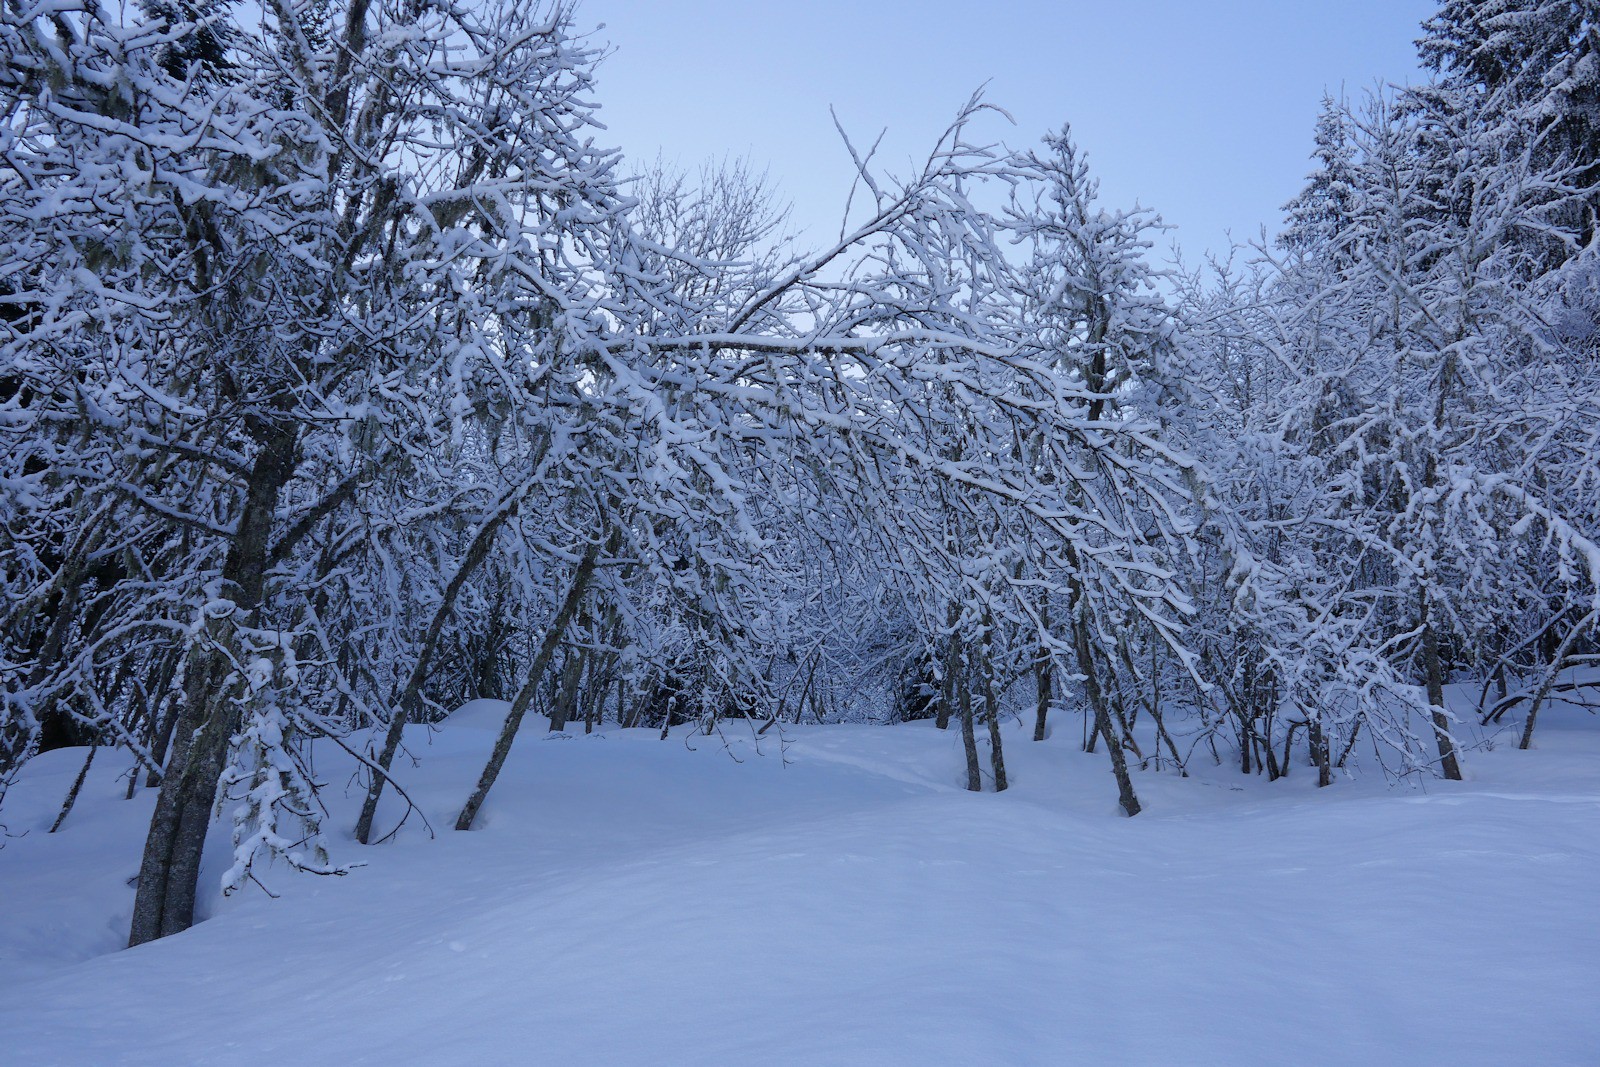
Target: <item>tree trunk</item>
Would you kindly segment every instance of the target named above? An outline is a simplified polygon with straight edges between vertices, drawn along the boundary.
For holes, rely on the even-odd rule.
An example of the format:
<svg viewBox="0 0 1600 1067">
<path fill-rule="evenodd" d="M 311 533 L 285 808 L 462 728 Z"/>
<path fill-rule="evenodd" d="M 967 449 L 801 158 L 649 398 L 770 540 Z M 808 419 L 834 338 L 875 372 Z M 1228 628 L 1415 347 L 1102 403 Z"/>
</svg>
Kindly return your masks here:
<svg viewBox="0 0 1600 1067">
<path fill-rule="evenodd" d="M 974 719 L 969 681 L 965 670 L 955 683 L 963 743 L 966 757 L 967 779 L 967 788 L 971 791 L 980 792 L 982 788 L 981 777 L 981 768 L 975 740 Z"/>
<path fill-rule="evenodd" d="M 66 639 L 78 614 L 77 610 L 83 586 L 90 579 L 85 557 L 98 524 L 97 519 L 83 533 L 71 550 L 71 554 L 60 572 L 59 593 L 54 604 L 46 603 L 40 606 L 41 612 L 49 614 L 51 620 L 28 678 L 29 687 L 37 685 L 49 675 L 61 656 Z M 45 698 L 33 712 L 39 722 L 38 751 L 45 752 L 67 747 L 77 747 L 84 739 L 84 730 L 52 694 Z"/>
<path fill-rule="evenodd" d="M 587 698 L 583 715 L 586 735 L 592 733 L 597 722 L 603 722 L 605 697 L 609 687 L 602 671 L 603 657 L 599 653 L 588 657 L 588 678 L 583 690 Z"/>
<path fill-rule="evenodd" d="M 1158 738 L 1158 745 L 1164 743 L 1167 747 L 1173 763 L 1179 768 L 1181 777 L 1188 777 L 1187 769 L 1183 760 L 1179 753 L 1174 740 L 1164 724 L 1164 716 L 1160 709 L 1159 703 L 1152 703 L 1150 707 L 1151 714 L 1157 730 Z M 1159 748 L 1157 758 L 1157 765 L 1159 770 Z"/>
<path fill-rule="evenodd" d="M 1542 684 L 1531 703 L 1519 745 L 1520 750 L 1528 750 L 1531 745 L 1538 713 L 1558 679 L 1563 666 L 1575 643 L 1600 615 L 1600 609 L 1593 610 L 1568 631 L 1555 651 Z"/>
<path fill-rule="evenodd" d="M 1341 770 L 1346 767 L 1348 759 L 1354 748 L 1359 736 L 1364 719 L 1357 719 L 1353 727 L 1350 735 L 1335 766 Z"/>
<path fill-rule="evenodd" d="M 996 792 L 1006 791 L 1008 785 L 1003 756 L 997 694 L 994 688 L 990 653 L 992 625 L 985 637 L 982 669 L 985 703 L 985 712 L 991 749 L 991 766 L 994 778 Z"/>
<path fill-rule="evenodd" d="M 478 698 L 499 699 L 498 670 L 500 649 L 505 639 L 505 591 L 501 589 L 484 637 L 483 652 L 473 667 L 475 693 Z"/>
<path fill-rule="evenodd" d="M 619 676 L 617 682 L 617 711 L 619 727 L 627 729 L 637 726 L 640 708 L 636 704 L 631 706 L 628 699 L 628 686 L 626 676 Z"/>
<path fill-rule="evenodd" d="M 550 732 L 560 732 L 564 730 L 574 710 L 586 657 L 580 649 L 574 647 L 569 650 L 561 675 L 559 691 L 552 705 L 549 727 Z"/>
<path fill-rule="evenodd" d="M 1136 796 L 1124 752 L 1113 733 L 1111 718 L 1097 675 L 1092 656 L 1087 626 L 1081 616 L 1075 618 L 1073 624 L 1074 643 L 1079 660 L 1079 669 L 1084 674 L 1087 698 L 1094 717 L 1095 732 L 1104 737 L 1118 787 L 1120 805 L 1129 817 L 1139 814 L 1141 806 Z"/>
<path fill-rule="evenodd" d="M 405 726 L 420 703 L 422 688 L 444 628 L 468 579 L 485 561 L 500 528 L 515 515 L 520 503 L 520 496 L 513 496 L 502 501 L 497 509 L 480 527 L 455 573 L 448 584 L 431 620 L 404 689 L 392 705 L 391 717 L 382 748 L 377 757 L 366 797 L 359 815 L 355 833 L 358 842 L 367 845 L 383 787 L 402 739 Z"/>
<path fill-rule="evenodd" d="M 938 710 L 935 723 L 936 729 L 947 730 L 955 692 L 955 676 L 959 669 L 959 661 L 961 654 L 961 639 L 957 625 L 960 620 L 960 610 L 954 602 L 948 609 L 947 615 L 950 631 Z"/>
<path fill-rule="evenodd" d="M 1279 764 L 1279 777 L 1287 777 L 1292 763 L 1292 751 L 1293 739 L 1298 723 L 1288 722 L 1282 758 Z"/>
<path fill-rule="evenodd" d="M 129 941 L 130 948 L 192 926 L 200 860 L 231 738 L 238 726 L 238 708 L 224 684 L 234 667 L 220 643 L 231 640 L 231 629 L 252 623 L 263 596 L 272 524 L 282 489 L 294 475 L 298 428 L 270 423 L 261 429 L 261 445 L 246 483 L 245 499 L 222 570 L 222 592 L 232 600 L 232 609 L 207 612 L 205 637 L 190 653 L 182 707 L 177 714 L 172 749 L 149 830 L 141 864 Z"/>
<path fill-rule="evenodd" d="M 55 834 L 61 827 L 73 808 L 82 788 L 99 747 L 98 739 L 91 744 L 89 752 L 65 798 L 57 816 L 47 833 Z"/>
<path fill-rule="evenodd" d="M 1273 728 L 1275 716 L 1269 714 L 1263 718 L 1263 724 L 1258 736 L 1260 740 L 1261 750 L 1257 757 L 1258 763 L 1265 767 L 1269 781 L 1275 781 L 1282 776 L 1274 747 Z M 1291 726 L 1290 731 L 1291 739 L 1293 730 Z"/>
<path fill-rule="evenodd" d="M 181 657 L 181 651 L 164 657 L 156 678 L 156 687 L 152 694 L 152 728 L 154 732 L 151 766 L 146 773 L 145 788 L 152 788 L 159 784 L 162 774 L 156 770 L 164 765 L 176 722 L 179 717 L 181 702 L 169 700 L 169 691 Z"/>
<path fill-rule="evenodd" d="M 1134 735 L 1134 723 L 1137 713 L 1137 706 L 1135 706 L 1133 719 L 1126 712 L 1126 703 L 1122 696 L 1122 687 L 1118 686 L 1107 698 L 1108 709 L 1113 713 L 1116 724 L 1120 727 L 1123 748 L 1132 752 L 1144 767 L 1145 759 Z"/>
<path fill-rule="evenodd" d="M 1450 780 L 1461 780 L 1462 776 L 1449 726 L 1449 720 L 1444 710 L 1443 677 L 1436 629 L 1428 615 L 1428 605 L 1424 598 L 1423 609 L 1423 652 L 1428 698 L 1431 708 L 1432 724 L 1436 737 L 1443 776 Z"/>
<path fill-rule="evenodd" d="M 591 546 L 582 558 L 572 578 L 565 596 L 538 649 L 525 682 L 516 696 L 477 785 L 458 817 L 455 828 L 461 831 L 469 830 L 504 764 L 517 732 L 559 644 L 576 611 L 593 574 L 599 552 L 598 546 Z M 612 544 L 619 540 L 613 535 Z"/>
<path fill-rule="evenodd" d="M 1048 648 L 1041 642 L 1037 651 L 1034 667 L 1037 694 L 1036 717 L 1033 741 L 1044 741 L 1047 735 L 1047 716 L 1053 696 L 1054 668 L 1053 658 Z M 1048 607 L 1041 608 L 1041 623 L 1048 627 Z"/>
<path fill-rule="evenodd" d="M 1320 722 L 1313 717 L 1308 725 L 1308 741 L 1311 759 L 1318 770 L 1318 787 L 1328 787 L 1332 781 L 1330 752 L 1326 734 Z"/>
</svg>

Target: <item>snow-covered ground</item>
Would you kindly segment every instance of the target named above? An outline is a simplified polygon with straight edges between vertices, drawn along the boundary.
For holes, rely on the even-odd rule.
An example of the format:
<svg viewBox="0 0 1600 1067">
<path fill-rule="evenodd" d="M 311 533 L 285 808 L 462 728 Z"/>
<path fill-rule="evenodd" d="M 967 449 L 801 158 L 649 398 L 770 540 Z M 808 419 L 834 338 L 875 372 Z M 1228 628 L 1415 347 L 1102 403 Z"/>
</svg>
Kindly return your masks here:
<svg viewBox="0 0 1600 1067">
<path fill-rule="evenodd" d="M 124 802 L 120 766 L 101 761 L 61 834 L 44 833 L 84 754 L 54 751 L 31 764 L 0 815 L 11 836 L 0 850 L 0 1062 L 8 1064 L 676 1064 L 789 1063 L 1600 1064 L 1600 723 L 1580 713 L 1547 712 L 1536 751 L 1471 752 L 1466 782 L 1392 786 L 1372 777 L 1318 791 L 1305 769 L 1276 784 L 1210 766 L 1193 778 L 1140 774 L 1145 815 L 1120 818 L 1104 757 L 1078 752 L 1075 722 L 1041 745 L 1008 733 L 1013 789 L 1002 795 L 963 792 L 959 738 L 925 726 L 797 728 L 754 749 L 731 730 L 733 759 L 717 738 L 659 740 L 645 730 L 552 738 L 532 719 L 472 834 L 449 829 L 498 726 L 495 707 L 478 705 L 408 739 L 422 761 L 405 778 L 438 834 L 430 840 L 415 815 L 393 843 L 365 849 L 346 839 L 354 802 L 333 809 L 335 858 L 369 864 L 340 880 L 272 872 L 276 901 L 255 892 L 221 902 L 213 887 L 228 858 L 224 826 L 210 851 L 205 922 L 181 935 L 122 952 L 150 792 Z M 318 774 L 339 786 L 348 772 L 327 752 Z"/>
</svg>

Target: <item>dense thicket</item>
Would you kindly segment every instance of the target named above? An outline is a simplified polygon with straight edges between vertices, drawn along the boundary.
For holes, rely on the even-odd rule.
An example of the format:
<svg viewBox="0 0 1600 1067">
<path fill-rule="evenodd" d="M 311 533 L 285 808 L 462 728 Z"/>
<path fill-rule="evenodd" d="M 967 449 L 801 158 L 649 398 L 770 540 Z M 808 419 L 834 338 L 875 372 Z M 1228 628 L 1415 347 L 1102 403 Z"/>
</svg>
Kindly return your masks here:
<svg viewBox="0 0 1600 1067">
<path fill-rule="evenodd" d="M 879 174 L 861 159 L 852 225 L 833 247 L 795 252 L 764 180 L 739 167 L 631 177 L 592 117 L 594 53 L 566 8 L 497 0 L 271 0 L 260 19 L 227 5 L 150 2 L 139 15 L 81 0 L 6 2 L 0 16 L 0 575 L 0 793 L 32 754 L 63 745 L 116 746 L 132 766 L 128 787 L 160 789 L 139 879 L 133 943 L 189 926 L 205 829 L 222 809 L 235 819 L 233 889 L 269 859 L 328 874 L 310 745 L 340 745 L 363 769 L 362 843 L 390 832 L 374 823 L 410 721 L 431 721 L 471 696 L 510 700 L 508 723 L 456 826 L 469 829 L 525 716 L 628 726 L 928 718 L 962 730 L 970 788 L 1006 787 L 999 722 L 1025 708 L 1041 741 L 1065 708 L 1082 711 L 1082 744 L 1108 751 L 1125 811 L 1138 813 L 1134 770 L 1226 758 L 1275 777 L 1307 764 L 1325 784 L 1367 760 L 1393 773 L 1458 774 L 1470 733 L 1443 700 L 1446 682 L 1481 681 L 1483 721 L 1519 721 L 1525 746 L 1563 667 L 1591 658 L 1600 604 L 1600 282 L 1595 224 L 1600 184 L 1600 32 L 1581 3 L 1448 4 L 1423 29 L 1429 85 L 1323 107 L 1313 176 L 1288 209 L 1282 238 L 1240 270 L 1162 276 L 1148 265 L 1155 218 L 1106 209 L 1067 129 L 1022 152 L 974 139 L 988 109 L 971 101 L 913 174 Z"/>
</svg>

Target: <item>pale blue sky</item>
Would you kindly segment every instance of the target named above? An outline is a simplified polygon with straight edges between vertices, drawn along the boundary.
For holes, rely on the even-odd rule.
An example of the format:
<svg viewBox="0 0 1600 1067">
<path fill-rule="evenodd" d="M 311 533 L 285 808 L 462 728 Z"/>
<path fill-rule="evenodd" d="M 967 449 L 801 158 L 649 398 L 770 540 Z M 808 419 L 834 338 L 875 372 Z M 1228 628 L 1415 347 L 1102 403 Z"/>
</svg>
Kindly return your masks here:
<svg viewBox="0 0 1600 1067">
<path fill-rule="evenodd" d="M 598 98 L 611 141 L 634 159 L 652 159 L 658 150 L 685 167 L 733 153 L 768 168 L 814 241 L 835 233 L 852 172 L 827 110 L 832 103 L 854 138 L 867 142 L 888 126 L 881 158 L 900 163 L 928 147 L 974 88 L 988 80 L 987 99 L 1012 113 L 1016 127 L 991 117 L 981 129 L 990 139 L 1031 146 L 1047 130 L 1069 120 L 1110 205 L 1155 207 L 1173 225 L 1187 256 L 1223 245 L 1226 231 L 1248 240 L 1263 222 L 1271 228 L 1308 169 L 1313 122 L 1323 90 L 1358 92 L 1380 80 L 1415 81 L 1417 24 L 1437 7 L 1434 0 L 1133 0 L 1125 2 L 994 0 L 985 5 L 937 0 L 803 0 L 775 5 L 752 0 L 582 0 L 578 25 L 607 24 L 595 37 L 616 47 L 601 68 Z"/>
</svg>

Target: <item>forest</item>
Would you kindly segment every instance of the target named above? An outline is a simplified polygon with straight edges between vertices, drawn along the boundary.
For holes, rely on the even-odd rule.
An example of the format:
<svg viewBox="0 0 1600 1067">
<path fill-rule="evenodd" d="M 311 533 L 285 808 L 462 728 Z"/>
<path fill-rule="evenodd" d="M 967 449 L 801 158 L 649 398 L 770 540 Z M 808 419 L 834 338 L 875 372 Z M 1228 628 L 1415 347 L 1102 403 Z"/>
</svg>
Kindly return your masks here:
<svg viewBox="0 0 1600 1067">
<path fill-rule="evenodd" d="M 141 0 L 2 0 L 0 35 L 0 826 L 35 761 L 72 752 L 49 826 L 69 836 L 83 783 L 113 773 L 121 797 L 142 798 L 128 946 L 189 930 L 213 879 L 227 895 L 350 873 L 427 813 L 414 783 L 462 704 L 506 702 L 436 836 L 474 829 L 507 765 L 542 735 L 628 732 L 740 752 L 826 724 L 870 747 L 898 728 L 947 731 L 952 781 L 974 792 L 1004 792 L 1020 745 L 1067 747 L 1103 768 L 1092 786 L 1131 817 L 1176 779 L 1430 790 L 1463 778 L 1485 747 L 1537 748 L 1542 715 L 1600 708 L 1600 481 L 1600 21 L 1588 0 L 1448 0 L 1418 29 L 1419 83 L 1324 99 L 1307 180 L 1265 242 L 1188 267 L 1157 262 L 1158 215 L 1106 204 L 1072 130 L 1015 131 L 1001 101 L 975 94 L 909 169 L 881 166 L 871 144 L 843 140 L 857 171 L 844 230 L 815 248 L 785 238 L 782 186 L 747 164 L 639 167 L 598 123 L 605 83 L 583 11 L 561 0 Z M 220 821 L 232 855 L 206 850 Z"/>
</svg>

